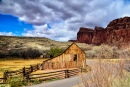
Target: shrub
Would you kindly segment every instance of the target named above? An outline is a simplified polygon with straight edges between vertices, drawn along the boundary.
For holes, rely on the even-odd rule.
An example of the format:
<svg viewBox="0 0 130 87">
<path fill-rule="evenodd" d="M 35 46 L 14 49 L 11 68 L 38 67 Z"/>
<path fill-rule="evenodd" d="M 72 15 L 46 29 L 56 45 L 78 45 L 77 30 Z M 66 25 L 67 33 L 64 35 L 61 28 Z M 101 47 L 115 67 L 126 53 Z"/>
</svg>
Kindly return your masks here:
<svg viewBox="0 0 130 87">
<path fill-rule="evenodd" d="M 21 52 L 21 57 L 26 59 L 27 58 L 35 58 L 40 57 L 41 54 L 38 50 L 30 48 L 26 50 Z"/>
<path fill-rule="evenodd" d="M 7 84 L 0 84 L 0 87 L 9 87 L 9 85 Z"/>
<path fill-rule="evenodd" d="M 22 77 L 18 76 L 20 77 L 15 77 L 8 79 L 8 81 L 9 87 L 23 87 L 24 86 L 38 84 L 43 82 L 37 79 L 34 80 L 30 82 L 31 81 L 28 82 L 24 81 Z"/>
<path fill-rule="evenodd" d="M 38 79 L 34 79 L 32 80 L 27 82 L 23 82 L 27 84 L 24 85 L 33 85 L 42 83 L 42 81 Z"/>
<path fill-rule="evenodd" d="M 52 48 L 46 52 L 52 57 L 55 57 L 61 54 L 62 53 L 62 49 L 60 48 L 54 47 L 56 48 Z"/>
<path fill-rule="evenodd" d="M 78 87 L 130 87 L 130 82 L 129 84 L 130 78 L 130 74 L 128 72 L 124 71 L 123 66 L 124 68 L 124 63 L 123 61 L 119 61 L 114 64 L 112 64 L 114 63 L 106 59 L 104 60 L 105 59 L 101 60 L 103 59 L 99 59 L 97 60 L 96 60 L 94 64 L 91 65 L 91 69 L 92 69 L 90 73 L 87 74 L 89 75 L 81 75 L 82 82 L 81 86 Z"/>
<path fill-rule="evenodd" d="M 10 78 L 8 81 L 8 82 L 10 86 L 11 87 L 24 87 L 22 86 L 27 85 L 27 83 L 23 81 L 23 78 L 21 77 L 13 77 L 15 78 Z"/>
<path fill-rule="evenodd" d="M 10 50 L 8 53 L 10 58 L 11 57 L 18 57 L 26 59 L 29 58 L 35 58 L 40 57 L 41 53 L 36 49 L 29 48 L 27 49 L 22 50 L 24 49 L 18 49 Z"/>
<path fill-rule="evenodd" d="M 2 58 L 6 57 L 6 53 L 2 52 L 0 52 L 0 58 Z"/>
<path fill-rule="evenodd" d="M 86 51 L 86 54 L 87 58 L 92 58 L 97 57 L 95 51 L 91 50 L 90 51 Z"/>
<path fill-rule="evenodd" d="M 122 53 L 116 48 L 118 47 L 113 47 L 106 45 L 102 44 L 101 46 L 95 46 L 91 49 L 93 50 L 90 50 L 86 51 L 87 57 L 90 58 L 119 58 L 120 55 L 118 54 Z"/>
<path fill-rule="evenodd" d="M 61 79 L 57 77 L 55 78 L 46 79 L 45 81 L 48 82 L 60 80 Z"/>
<path fill-rule="evenodd" d="M 38 84 L 42 83 L 42 81 L 38 79 L 37 79 L 33 80 L 34 81 L 27 83 L 30 85 Z"/>
<path fill-rule="evenodd" d="M 20 57 L 21 49 L 12 49 L 14 50 L 9 50 L 8 53 L 9 57 Z"/>
</svg>

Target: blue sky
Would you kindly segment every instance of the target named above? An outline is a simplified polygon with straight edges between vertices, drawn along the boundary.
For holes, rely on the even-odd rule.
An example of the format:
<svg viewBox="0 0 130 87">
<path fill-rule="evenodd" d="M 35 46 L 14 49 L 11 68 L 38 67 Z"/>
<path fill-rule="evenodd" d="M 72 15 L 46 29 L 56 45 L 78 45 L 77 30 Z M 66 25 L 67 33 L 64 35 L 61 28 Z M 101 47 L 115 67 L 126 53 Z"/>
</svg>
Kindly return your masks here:
<svg viewBox="0 0 130 87">
<path fill-rule="evenodd" d="M 130 0 L 124 0 L 125 5 L 126 4 L 129 4 L 130 2 Z"/>
<path fill-rule="evenodd" d="M 81 0 L 54 0 L 0 0 L 0 35 L 21 36 L 41 37 L 46 37 L 54 40 L 61 41 L 66 41 L 70 39 L 76 39 L 76 35 L 80 27 L 86 27 L 93 28 L 96 26 L 106 27 L 108 23 L 114 19 L 127 16 L 130 16 L 130 0 Z"/>
<path fill-rule="evenodd" d="M 0 32 L 13 32 L 13 34 L 18 36 L 22 36 L 22 32 L 25 32 L 27 28 L 29 30 L 33 29 L 32 24 L 29 24 L 25 22 L 21 21 L 16 17 L 11 15 L 1 14 L 0 15 Z"/>
</svg>

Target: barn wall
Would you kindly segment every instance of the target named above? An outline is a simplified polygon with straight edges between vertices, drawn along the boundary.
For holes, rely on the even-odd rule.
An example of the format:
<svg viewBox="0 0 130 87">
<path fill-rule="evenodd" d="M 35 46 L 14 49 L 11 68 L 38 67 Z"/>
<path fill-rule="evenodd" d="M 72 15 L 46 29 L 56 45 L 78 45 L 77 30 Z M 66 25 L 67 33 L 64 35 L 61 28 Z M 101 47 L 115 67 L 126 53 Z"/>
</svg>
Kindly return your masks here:
<svg viewBox="0 0 130 87">
<path fill-rule="evenodd" d="M 64 54 L 63 52 L 63 54 L 52 59 L 47 61 L 48 62 L 64 62 L 73 61 L 74 55 L 72 54 Z"/>
</svg>

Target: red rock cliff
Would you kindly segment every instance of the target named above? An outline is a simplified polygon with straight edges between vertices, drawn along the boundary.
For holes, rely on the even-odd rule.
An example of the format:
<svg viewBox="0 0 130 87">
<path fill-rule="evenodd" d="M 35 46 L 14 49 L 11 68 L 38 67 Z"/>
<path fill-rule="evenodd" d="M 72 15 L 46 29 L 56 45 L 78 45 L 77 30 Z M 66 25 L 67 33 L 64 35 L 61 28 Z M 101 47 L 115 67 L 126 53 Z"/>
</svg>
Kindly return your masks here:
<svg viewBox="0 0 130 87">
<path fill-rule="evenodd" d="M 94 44 L 99 45 L 103 43 L 110 44 L 122 44 L 126 43 L 125 44 L 130 42 L 130 17 L 123 17 L 125 18 L 116 19 L 110 22 L 106 28 L 99 27 L 95 27 L 95 29 L 85 28 L 81 27 L 78 33 L 77 34 L 77 42 L 90 44 Z"/>
</svg>

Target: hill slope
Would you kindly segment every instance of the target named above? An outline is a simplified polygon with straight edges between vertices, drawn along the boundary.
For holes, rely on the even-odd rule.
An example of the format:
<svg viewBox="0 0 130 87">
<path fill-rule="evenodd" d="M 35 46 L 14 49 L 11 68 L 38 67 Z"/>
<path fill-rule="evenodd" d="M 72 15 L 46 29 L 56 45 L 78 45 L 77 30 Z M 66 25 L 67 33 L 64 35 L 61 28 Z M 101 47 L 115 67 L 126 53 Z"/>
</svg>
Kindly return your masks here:
<svg viewBox="0 0 130 87">
<path fill-rule="evenodd" d="M 3 51 L 9 50 L 12 49 L 19 49 L 34 48 L 40 50 L 47 50 L 51 48 L 52 47 L 58 47 L 63 48 L 69 45 L 70 44 L 72 43 L 70 42 L 61 42 L 55 41 L 47 38 L 41 37 L 43 38 L 39 37 L 23 37 L 9 36 L 0 36 L 0 50 Z"/>
</svg>

